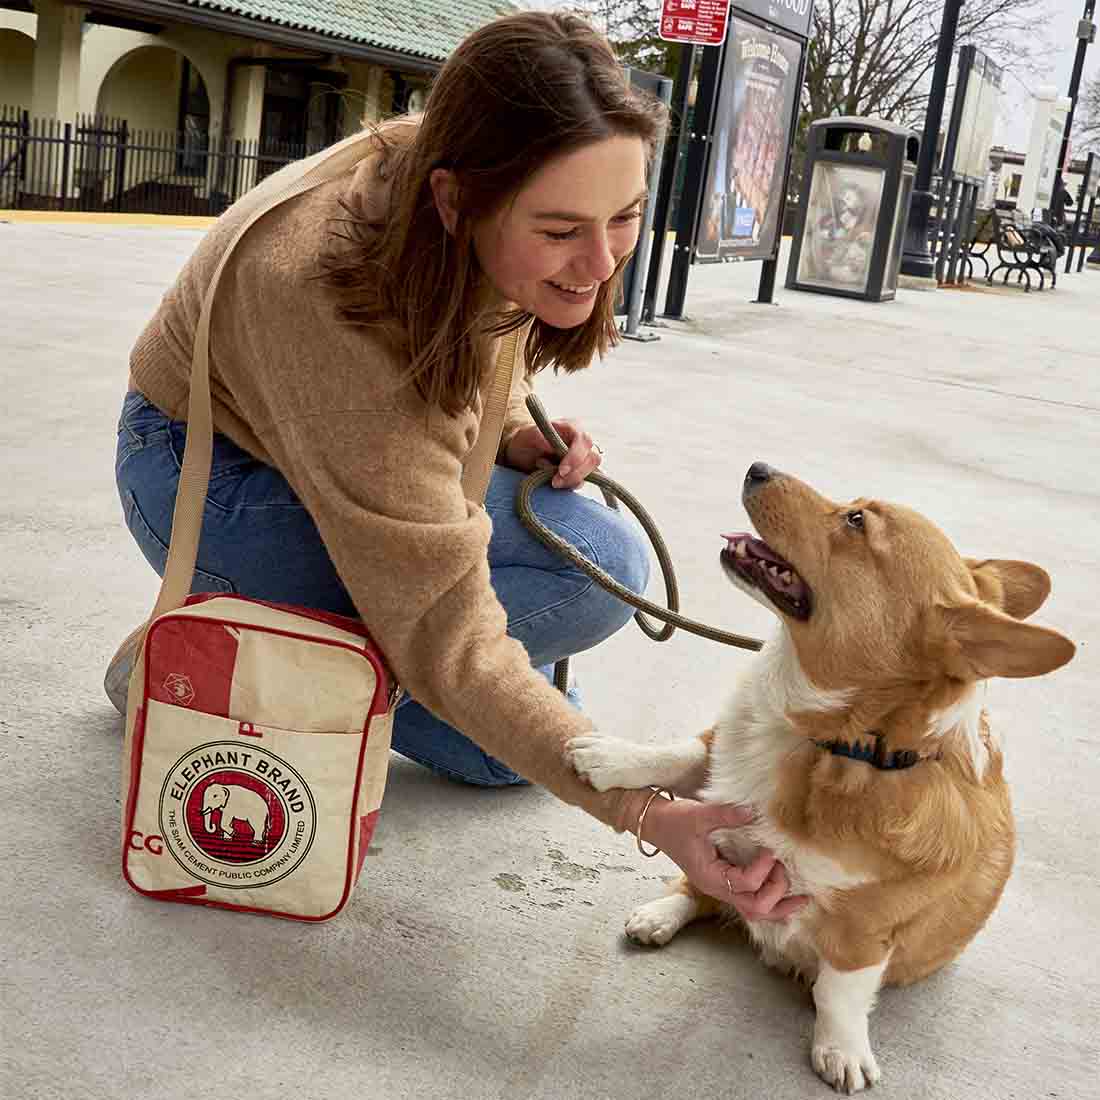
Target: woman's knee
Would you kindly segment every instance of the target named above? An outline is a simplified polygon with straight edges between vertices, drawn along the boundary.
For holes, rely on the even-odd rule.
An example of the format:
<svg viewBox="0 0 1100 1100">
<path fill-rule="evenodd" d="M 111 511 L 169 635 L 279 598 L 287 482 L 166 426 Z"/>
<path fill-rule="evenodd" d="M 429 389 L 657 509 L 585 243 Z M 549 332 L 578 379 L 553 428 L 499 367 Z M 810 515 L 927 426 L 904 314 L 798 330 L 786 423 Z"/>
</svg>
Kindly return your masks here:
<svg viewBox="0 0 1100 1100">
<path fill-rule="evenodd" d="M 650 573 L 650 558 L 647 544 L 642 533 L 618 513 L 609 508 L 598 506 L 600 514 L 597 519 L 588 525 L 583 553 L 622 586 L 637 594 L 643 593 L 648 585 Z M 594 582 L 586 597 L 590 612 L 603 620 L 605 633 L 610 634 L 622 628 L 634 615 L 635 609 Z"/>
<path fill-rule="evenodd" d="M 648 544 L 643 533 L 618 513 L 607 509 L 611 514 L 611 534 L 607 542 L 605 571 L 630 590 L 639 594 L 645 591 L 650 578 L 650 556 Z"/>
</svg>

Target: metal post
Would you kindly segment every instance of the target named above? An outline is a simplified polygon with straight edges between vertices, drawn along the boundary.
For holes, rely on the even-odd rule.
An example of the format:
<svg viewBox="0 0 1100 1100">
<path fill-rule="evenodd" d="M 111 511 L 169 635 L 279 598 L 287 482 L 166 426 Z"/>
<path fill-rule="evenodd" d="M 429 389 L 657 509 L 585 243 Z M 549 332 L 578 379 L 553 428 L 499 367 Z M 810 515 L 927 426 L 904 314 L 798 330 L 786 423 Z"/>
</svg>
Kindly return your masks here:
<svg viewBox="0 0 1100 1100">
<path fill-rule="evenodd" d="M 979 185 L 963 183 L 959 211 L 948 255 L 948 265 L 946 275 L 946 282 L 957 286 L 960 282 L 960 261 L 968 245 L 970 233 L 978 198 Z"/>
<path fill-rule="evenodd" d="M 963 0 L 946 0 L 943 15 L 931 88 L 924 126 L 907 227 L 901 270 L 903 274 L 932 280 L 934 273 L 934 263 L 928 247 L 928 227 L 933 199 L 930 189 L 938 135 L 941 123 L 951 60 Z"/>
<path fill-rule="evenodd" d="M 654 216 L 652 251 L 650 255 L 642 308 L 642 323 L 654 324 L 657 293 L 666 241 L 671 200 L 687 130 L 686 124 L 692 75 L 698 48 L 693 44 L 686 43 L 681 46 L 679 67 L 673 88 L 670 132 L 666 140 Z"/>
<path fill-rule="evenodd" d="M 938 205 L 934 276 L 938 284 L 944 283 L 944 272 L 953 235 L 957 230 L 956 224 L 959 213 L 958 203 L 961 185 L 959 180 L 953 179 L 949 182 L 945 177 L 942 182 L 940 198 Z"/>
<path fill-rule="evenodd" d="M 23 110 L 21 117 L 21 131 L 23 138 L 20 146 L 19 161 L 19 168 L 15 193 L 14 207 L 18 209 L 22 207 L 23 196 L 27 189 L 28 167 L 28 154 L 31 136 L 31 127 L 29 111 Z"/>
<path fill-rule="evenodd" d="M 235 139 L 233 149 L 233 160 L 230 189 L 228 205 L 236 201 L 240 196 L 239 192 L 242 149 L 242 143 L 241 139 Z"/>
<path fill-rule="evenodd" d="M 127 121 L 123 120 L 117 133 L 116 142 L 116 167 L 115 194 L 113 204 L 116 210 L 122 210 L 122 197 L 125 190 L 126 150 L 129 133 Z"/>
<path fill-rule="evenodd" d="M 1075 215 L 1067 246 L 1067 253 L 1064 273 L 1071 273 L 1075 249 L 1079 247 L 1083 250 L 1083 244 L 1079 244 L 1081 225 L 1087 198 L 1087 188 L 1090 178 L 1095 154 L 1090 153 L 1086 161 L 1084 178 L 1080 186 L 1077 199 Z"/>
<path fill-rule="evenodd" d="M 703 59 L 687 157 L 685 177 L 677 219 L 677 232 L 663 316 L 675 320 L 685 320 L 683 312 L 688 276 L 700 212 L 708 145 L 713 138 L 713 117 L 727 46 L 719 48 L 710 47 Z"/>
<path fill-rule="evenodd" d="M 1086 233 L 1091 227 L 1096 205 L 1096 198 L 1094 193 L 1090 200 L 1088 214 L 1086 220 Z M 1100 245 L 1099 243 L 1088 257 L 1088 262 L 1092 264 L 1100 264 Z M 1081 271 L 1086 260 L 1086 248 L 1083 244 L 1080 250 L 1077 271 Z"/>
<path fill-rule="evenodd" d="M 62 210 L 68 209 L 68 183 L 70 174 L 72 127 L 71 122 L 66 122 L 64 126 L 62 167 L 59 196 Z"/>
<path fill-rule="evenodd" d="M 650 342 L 661 339 L 657 334 L 638 332 L 642 312 L 643 274 L 646 270 L 652 241 L 651 237 L 654 218 L 654 208 L 662 170 L 664 145 L 663 140 L 655 152 L 653 161 L 656 171 L 650 185 L 648 199 L 644 208 L 637 250 L 634 261 L 635 265 L 634 275 L 630 287 L 627 319 L 620 331 L 625 338 L 642 342 Z M 666 79 L 661 82 L 659 99 L 668 107 L 671 102 L 672 82 Z"/>
<path fill-rule="evenodd" d="M 1085 0 L 1084 13 L 1077 29 L 1077 38 L 1078 42 L 1069 90 L 1070 107 L 1066 117 L 1056 172 L 1052 187 L 1050 202 L 1050 221 L 1053 226 L 1064 224 L 1065 204 L 1061 195 L 1065 189 L 1062 172 L 1062 168 L 1067 156 L 1074 118 L 1076 104 L 1087 48 L 1095 38 L 1096 28 L 1092 20 L 1095 7 L 1095 0 Z"/>
<path fill-rule="evenodd" d="M 795 142 L 793 138 L 797 131 L 801 92 L 804 81 L 808 47 L 804 44 L 801 49 L 798 79 L 796 88 L 792 127 L 794 133 L 788 132 L 787 137 L 788 144 L 785 167 L 782 179 L 780 200 L 777 218 L 776 254 L 774 258 L 763 261 L 757 294 L 754 304 L 773 304 L 774 289 L 779 255 L 782 245 L 784 227 L 790 183 L 790 176 Z"/>
<path fill-rule="evenodd" d="M 752 300 L 753 304 L 773 304 L 774 290 L 778 262 L 778 258 L 763 260 L 760 278 L 758 284 L 757 298 Z M 782 221 L 780 219 L 779 240 L 782 241 Z M 783 204 L 781 204 L 779 219 L 783 218 Z"/>
</svg>

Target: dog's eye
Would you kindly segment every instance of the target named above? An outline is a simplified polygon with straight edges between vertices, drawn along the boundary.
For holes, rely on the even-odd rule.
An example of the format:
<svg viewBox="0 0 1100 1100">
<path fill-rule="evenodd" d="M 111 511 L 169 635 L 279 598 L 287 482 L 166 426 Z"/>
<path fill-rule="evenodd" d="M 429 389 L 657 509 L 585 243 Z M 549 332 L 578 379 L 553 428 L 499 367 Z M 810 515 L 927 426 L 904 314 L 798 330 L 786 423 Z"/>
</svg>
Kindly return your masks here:
<svg viewBox="0 0 1100 1100">
<path fill-rule="evenodd" d="M 863 512 L 859 510 L 851 511 L 846 514 L 846 521 L 849 526 L 857 530 L 862 530 L 864 527 L 864 516 Z"/>
</svg>

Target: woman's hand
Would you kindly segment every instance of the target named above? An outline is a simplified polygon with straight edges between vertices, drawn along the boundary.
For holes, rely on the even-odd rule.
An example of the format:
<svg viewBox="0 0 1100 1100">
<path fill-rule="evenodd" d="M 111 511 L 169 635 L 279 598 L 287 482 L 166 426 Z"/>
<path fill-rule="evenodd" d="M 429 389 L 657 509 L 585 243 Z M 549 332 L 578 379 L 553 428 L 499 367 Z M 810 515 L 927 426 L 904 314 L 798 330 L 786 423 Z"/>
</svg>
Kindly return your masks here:
<svg viewBox="0 0 1100 1100">
<path fill-rule="evenodd" d="M 588 474 L 600 465 L 602 453 L 585 430 L 571 420 L 556 420 L 551 422 L 568 447 L 567 453 L 557 466 L 557 471 L 551 483 L 555 488 L 574 489 L 581 485 Z M 528 473 L 540 468 L 555 465 L 554 449 L 535 424 L 518 430 L 509 441 L 504 451 L 504 463 L 511 468 Z"/>
<path fill-rule="evenodd" d="M 804 896 L 786 896 L 790 885 L 785 870 L 770 851 L 762 850 L 745 868 L 729 863 L 721 856 L 710 837 L 715 830 L 738 828 L 751 822 L 754 816 L 751 810 L 737 805 L 706 803 L 690 799 L 678 799 L 672 803 L 659 795 L 650 805 L 645 817 L 643 832 L 645 841 L 658 847 L 678 865 L 697 890 L 735 908 L 747 920 L 783 921 L 798 911 L 810 900 Z"/>
</svg>

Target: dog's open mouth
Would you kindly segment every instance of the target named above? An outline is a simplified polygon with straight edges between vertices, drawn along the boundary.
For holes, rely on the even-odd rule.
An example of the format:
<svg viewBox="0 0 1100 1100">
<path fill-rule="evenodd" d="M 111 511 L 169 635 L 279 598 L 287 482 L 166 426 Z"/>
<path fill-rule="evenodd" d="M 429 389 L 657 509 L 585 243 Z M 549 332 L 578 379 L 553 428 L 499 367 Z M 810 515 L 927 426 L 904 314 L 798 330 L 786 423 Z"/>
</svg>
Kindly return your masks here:
<svg viewBox="0 0 1100 1100">
<path fill-rule="evenodd" d="M 812 608 L 812 592 L 790 563 L 785 560 L 760 539 L 745 533 L 723 535 L 728 545 L 720 552 L 723 565 L 731 575 L 764 595 L 780 612 L 799 620 L 809 619 Z"/>
</svg>

